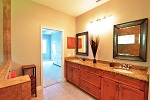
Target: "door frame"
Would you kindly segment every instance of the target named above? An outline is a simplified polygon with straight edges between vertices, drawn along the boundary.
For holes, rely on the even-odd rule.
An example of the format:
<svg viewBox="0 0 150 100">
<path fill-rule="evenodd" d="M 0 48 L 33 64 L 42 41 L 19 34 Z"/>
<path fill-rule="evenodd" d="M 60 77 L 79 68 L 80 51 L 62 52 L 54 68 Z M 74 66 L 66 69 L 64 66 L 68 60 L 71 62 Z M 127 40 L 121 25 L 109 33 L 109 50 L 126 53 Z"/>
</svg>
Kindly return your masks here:
<svg viewBox="0 0 150 100">
<path fill-rule="evenodd" d="M 43 61 L 42 57 L 43 59 L 42 50 L 42 38 L 43 40 L 42 31 L 43 27 L 44 28 L 52 30 L 61 31 L 62 32 L 61 35 L 61 45 L 62 46 L 61 50 L 62 48 L 61 53 L 61 59 L 62 57 L 61 62 L 61 70 L 62 74 L 61 77 L 61 81 L 65 81 L 64 70 L 64 40 L 63 42 L 64 38 L 64 31 L 60 29 L 52 28 L 47 27 L 43 26 L 41 26 L 41 42 L 40 40 L 41 46 L 41 86 L 43 89 L 43 63 L 42 65 Z"/>
</svg>

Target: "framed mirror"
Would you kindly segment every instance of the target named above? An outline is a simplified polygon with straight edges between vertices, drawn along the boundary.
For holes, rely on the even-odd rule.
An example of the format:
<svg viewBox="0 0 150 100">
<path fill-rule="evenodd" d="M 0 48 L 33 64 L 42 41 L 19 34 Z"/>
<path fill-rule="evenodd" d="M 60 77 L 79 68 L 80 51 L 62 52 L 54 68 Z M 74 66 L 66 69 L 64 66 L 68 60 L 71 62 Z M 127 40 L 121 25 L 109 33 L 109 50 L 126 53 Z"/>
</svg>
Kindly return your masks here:
<svg viewBox="0 0 150 100">
<path fill-rule="evenodd" d="M 77 55 L 88 56 L 88 32 L 84 32 L 76 34 L 76 53 Z"/>
<path fill-rule="evenodd" d="M 137 20 L 120 24 L 114 25 L 113 43 L 113 58 L 120 59 L 130 60 L 146 62 L 147 56 L 147 41 L 148 25 L 148 18 L 144 18 L 144 19 Z"/>
</svg>

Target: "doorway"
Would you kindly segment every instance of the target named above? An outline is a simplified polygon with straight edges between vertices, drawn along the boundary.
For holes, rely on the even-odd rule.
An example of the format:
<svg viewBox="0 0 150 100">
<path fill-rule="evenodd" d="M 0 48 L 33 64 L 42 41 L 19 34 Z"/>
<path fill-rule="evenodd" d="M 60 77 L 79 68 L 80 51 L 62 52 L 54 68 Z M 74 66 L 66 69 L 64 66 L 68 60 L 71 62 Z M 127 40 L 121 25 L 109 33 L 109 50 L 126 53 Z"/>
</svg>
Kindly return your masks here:
<svg viewBox="0 0 150 100">
<path fill-rule="evenodd" d="M 62 60 L 62 45 L 61 47 L 62 43 L 61 44 L 62 40 L 62 31 L 46 28 L 43 28 L 41 29 L 42 35 L 42 42 L 41 40 L 42 44 L 41 43 L 42 47 L 42 51 L 41 49 L 42 55 L 42 65 L 43 73 L 42 71 L 43 75 L 43 87 L 47 87 L 54 84 L 61 82 L 62 80 L 61 81 L 62 75 L 62 68 L 61 64 Z"/>
</svg>

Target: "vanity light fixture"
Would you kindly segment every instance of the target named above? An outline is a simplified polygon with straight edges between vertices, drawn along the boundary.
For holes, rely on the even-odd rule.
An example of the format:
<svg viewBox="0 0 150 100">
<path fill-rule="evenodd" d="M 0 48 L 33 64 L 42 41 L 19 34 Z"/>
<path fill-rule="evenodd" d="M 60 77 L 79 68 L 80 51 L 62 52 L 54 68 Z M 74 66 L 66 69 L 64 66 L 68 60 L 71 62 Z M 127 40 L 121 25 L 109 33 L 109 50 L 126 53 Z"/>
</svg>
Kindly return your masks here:
<svg viewBox="0 0 150 100">
<path fill-rule="evenodd" d="M 100 2 L 102 0 L 96 0 L 96 2 Z"/>
<path fill-rule="evenodd" d="M 106 19 L 112 16 L 112 15 L 106 17 L 105 15 L 103 18 L 99 18 L 94 21 L 89 22 L 92 23 L 96 21 L 100 21 L 101 23 L 101 21 Z"/>
</svg>

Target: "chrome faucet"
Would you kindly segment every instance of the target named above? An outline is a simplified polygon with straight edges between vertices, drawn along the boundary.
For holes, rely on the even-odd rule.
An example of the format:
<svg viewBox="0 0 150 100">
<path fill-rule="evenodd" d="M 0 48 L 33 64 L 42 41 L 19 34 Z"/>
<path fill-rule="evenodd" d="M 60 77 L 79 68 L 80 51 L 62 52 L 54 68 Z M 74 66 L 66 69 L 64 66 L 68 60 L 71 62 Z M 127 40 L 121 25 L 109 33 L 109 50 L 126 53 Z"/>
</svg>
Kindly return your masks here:
<svg viewBox="0 0 150 100">
<path fill-rule="evenodd" d="M 130 65 L 126 64 L 122 64 L 120 67 L 124 69 L 127 69 L 127 71 L 130 67 Z"/>
<path fill-rule="evenodd" d="M 79 60 L 82 61 L 82 57 L 78 57 Z"/>
</svg>

